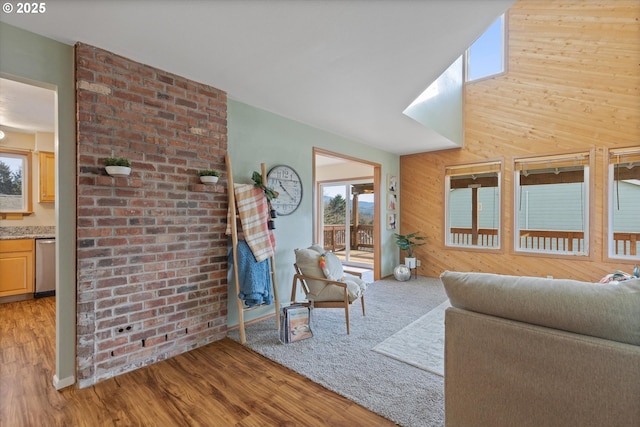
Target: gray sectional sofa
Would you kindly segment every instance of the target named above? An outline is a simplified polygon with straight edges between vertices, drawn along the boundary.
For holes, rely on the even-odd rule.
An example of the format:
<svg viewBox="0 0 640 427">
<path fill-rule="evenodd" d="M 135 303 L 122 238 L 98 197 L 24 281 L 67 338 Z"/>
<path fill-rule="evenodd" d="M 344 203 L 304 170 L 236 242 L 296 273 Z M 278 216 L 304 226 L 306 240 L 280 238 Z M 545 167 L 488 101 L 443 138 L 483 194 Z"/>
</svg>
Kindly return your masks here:
<svg viewBox="0 0 640 427">
<path fill-rule="evenodd" d="M 601 284 L 564 280 L 476 273 L 444 272 L 441 277 L 452 307 L 447 309 L 445 317 L 445 417 L 447 427 L 554 426 L 640 426 L 640 279 L 627 280 L 616 284 Z"/>
</svg>

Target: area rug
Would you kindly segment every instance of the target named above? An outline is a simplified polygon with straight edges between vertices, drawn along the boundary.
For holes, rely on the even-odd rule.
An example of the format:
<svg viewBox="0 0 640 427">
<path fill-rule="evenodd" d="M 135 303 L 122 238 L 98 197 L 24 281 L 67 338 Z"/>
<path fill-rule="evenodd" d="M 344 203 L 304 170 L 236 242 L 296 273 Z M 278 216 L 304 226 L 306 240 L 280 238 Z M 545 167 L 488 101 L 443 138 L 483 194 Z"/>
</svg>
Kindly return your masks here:
<svg viewBox="0 0 640 427">
<path fill-rule="evenodd" d="M 420 318 L 399 331 L 373 348 L 373 350 L 392 358 L 444 377 L 444 311 L 450 306 L 449 299 Z"/>
<path fill-rule="evenodd" d="M 268 358 L 297 372 L 335 392 L 405 427 L 439 427 L 444 425 L 444 392 L 443 377 L 371 350 L 375 346 L 423 316 L 447 300 L 442 283 L 438 279 L 420 278 L 398 283 L 395 279 L 377 281 L 370 285 L 365 296 L 367 316 L 363 316 L 359 302 L 350 308 L 351 334 L 347 335 L 343 309 L 313 309 L 311 326 L 314 334 L 312 338 L 288 344 L 281 344 L 272 318 L 246 326 L 247 346 Z M 232 339 L 239 340 L 239 334 L 236 329 L 228 333 Z"/>
</svg>

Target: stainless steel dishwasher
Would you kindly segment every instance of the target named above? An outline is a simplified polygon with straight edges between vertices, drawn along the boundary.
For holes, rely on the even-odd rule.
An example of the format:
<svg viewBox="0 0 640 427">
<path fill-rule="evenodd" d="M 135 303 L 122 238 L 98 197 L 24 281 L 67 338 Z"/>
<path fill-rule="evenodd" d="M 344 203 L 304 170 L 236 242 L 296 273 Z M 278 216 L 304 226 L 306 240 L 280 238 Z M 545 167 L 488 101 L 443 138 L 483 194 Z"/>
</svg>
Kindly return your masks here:
<svg viewBox="0 0 640 427">
<path fill-rule="evenodd" d="M 35 288 L 34 298 L 42 297 L 55 295 L 56 270 L 55 247 L 55 239 L 35 239 L 36 246 L 35 263 L 36 261 Z"/>
</svg>

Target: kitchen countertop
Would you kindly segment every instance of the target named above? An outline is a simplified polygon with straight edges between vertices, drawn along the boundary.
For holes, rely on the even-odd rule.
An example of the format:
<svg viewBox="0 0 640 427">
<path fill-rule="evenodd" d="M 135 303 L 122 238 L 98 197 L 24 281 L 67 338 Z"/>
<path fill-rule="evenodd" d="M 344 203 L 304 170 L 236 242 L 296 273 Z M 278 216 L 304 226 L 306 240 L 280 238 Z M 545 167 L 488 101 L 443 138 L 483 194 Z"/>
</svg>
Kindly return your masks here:
<svg viewBox="0 0 640 427">
<path fill-rule="evenodd" d="M 17 226 L 13 227 L 0 227 L 0 240 L 26 239 L 55 238 L 55 226 Z"/>
</svg>

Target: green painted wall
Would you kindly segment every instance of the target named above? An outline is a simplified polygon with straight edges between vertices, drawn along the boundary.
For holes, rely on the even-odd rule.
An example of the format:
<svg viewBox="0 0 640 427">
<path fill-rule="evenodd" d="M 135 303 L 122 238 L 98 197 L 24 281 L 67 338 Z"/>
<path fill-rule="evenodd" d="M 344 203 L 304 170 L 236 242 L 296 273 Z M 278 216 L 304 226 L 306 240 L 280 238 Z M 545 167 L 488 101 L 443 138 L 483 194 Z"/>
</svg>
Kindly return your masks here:
<svg viewBox="0 0 640 427">
<path fill-rule="evenodd" d="M 56 180 L 57 185 L 55 206 L 56 218 L 56 253 L 58 265 L 56 272 L 56 294 L 57 298 L 56 321 L 57 328 L 56 341 L 56 372 L 53 382 L 58 389 L 75 383 L 75 305 L 76 301 L 75 258 L 75 191 L 68 191 L 75 188 L 75 100 L 73 47 L 0 22 L 0 73 L 2 77 L 55 90 L 57 94 L 57 138 L 55 146 L 57 173 Z"/>
<path fill-rule="evenodd" d="M 279 296 L 279 300 L 288 302 L 290 298 L 295 248 L 306 247 L 313 243 L 313 211 L 312 164 L 314 147 L 338 153 L 363 160 L 382 164 L 382 187 L 381 200 L 386 201 L 385 183 L 387 174 L 399 175 L 399 157 L 309 126 L 230 99 L 228 105 L 228 152 L 231 158 L 235 183 L 251 183 L 250 177 L 253 171 L 260 171 L 260 163 L 265 162 L 267 170 L 278 164 L 286 164 L 293 167 L 299 174 L 303 182 L 303 198 L 300 206 L 292 215 L 276 218 L 276 268 Z M 390 275 L 398 262 L 398 251 L 393 239 L 393 233 L 384 226 L 385 210 L 383 205 L 381 213 L 382 255 L 381 268 L 382 276 Z M 235 289 L 229 289 L 229 315 L 228 322 L 230 326 L 237 324 L 237 306 L 234 298 Z M 268 314 L 269 309 L 246 312 L 245 321 Z"/>
</svg>

